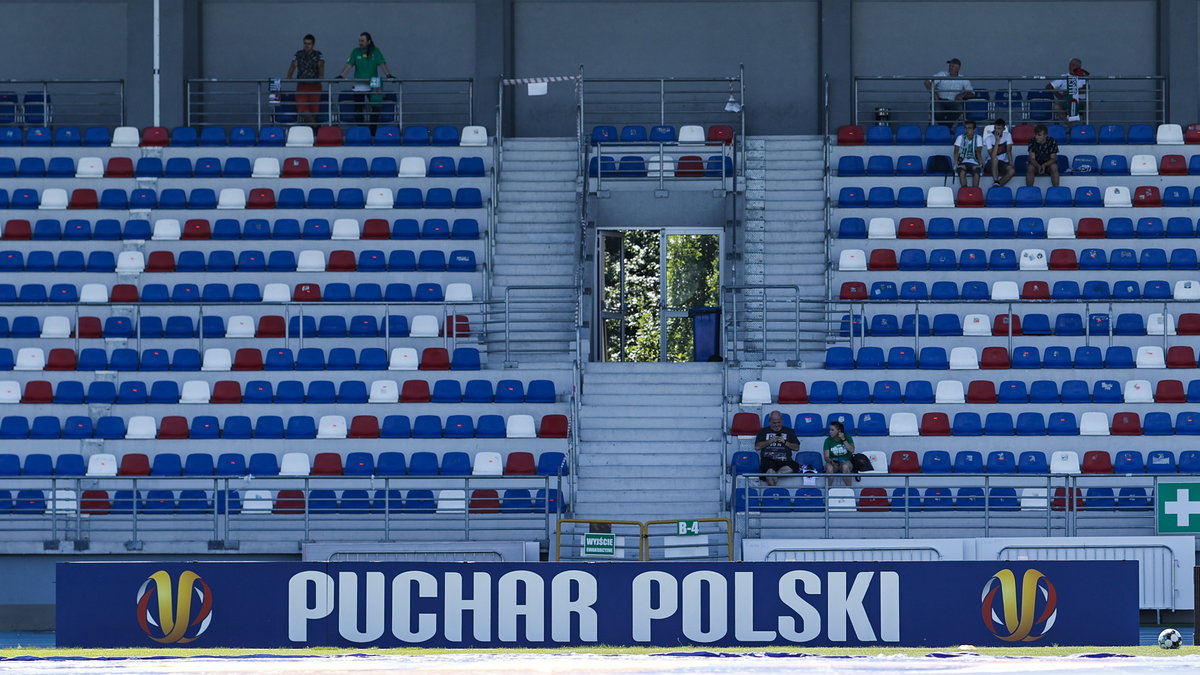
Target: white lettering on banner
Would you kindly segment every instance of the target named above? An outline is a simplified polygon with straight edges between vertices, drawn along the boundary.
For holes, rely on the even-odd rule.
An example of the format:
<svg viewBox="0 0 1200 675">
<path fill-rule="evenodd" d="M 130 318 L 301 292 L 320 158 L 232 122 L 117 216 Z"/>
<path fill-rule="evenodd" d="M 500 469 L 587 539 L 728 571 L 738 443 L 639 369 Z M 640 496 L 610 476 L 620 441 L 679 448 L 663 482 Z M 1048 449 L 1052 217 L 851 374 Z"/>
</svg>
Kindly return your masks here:
<svg viewBox="0 0 1200 675">
<path fill-rule="evenodd" d="M 818 575 L 809 571 L 797 570 L 784 573 L 778 580 L 778 592 L 780 600 L 800 618 L 801 629 L 797 630 L 795 617 L 782 615 L 778 619 L 778 628 L 780 636 L 789 641 L 799 643 L 807 642 L 819 637 L 821 630 L 821 616 L 818 610 L 797 592 L 797 581 L 803 585 L 803 593 L 807 595 L 820 595 L 822 591 L 822 582 Z"/>
<path fill-rule="evenodd" d="M 678 606 L 678 582 L 675 576 L 663 571 L 650 571 L 639 574 L 634 578 L 631 586 L 632 614 L 631 620 L 633 639 L 638 642 L 651 642 L 651 627 L 652 621 L 669 617 L 676 613 Z M 651 606 L 652 588 L 658 590 L 658 605 Z"/>
<path fill-rule="evenodd" d="M 900 604 L 899 595 L 899 573 L 894 571 L 883 571 L 879 573 L 880 579 L 880 640 L 887 642 L 900 642 L 900 633 L 899 608 Z"/>
<path fill-rule="evenodd" d="M 579 616 L 578 640 L 582 642 L 595 642 L 598 638 L 597 630 L 598 622 L 597 613 L 593 606 L 598 599 L 597 582 L 593 575 L 581 571 L 570 571 L 556 574 L 551 581 L 551 637 L 553 641 L 563 643 L 572 641 L 571 623 L 571 614 Z M 578 591 L 575 601 L 571 599 L 571 587 L 573 583 L 577 587 Z"/>
<path fill-rule="evenodd" d="M 290 642 L 308 642 L 307 621 L 324 618 L 332 612 L 334 605 L 334 583 L 332 577 L 322 572 L 313 570 L 297 573 L 288 580 L 288 633 Z M 312 603 L 309 602 L 309 586 L 313 588 Z"/>
<path fill-rule="evenodd" d="M 725 575 L 715 571 L 695 571 L 684 577 L 682 588 L 683 610 L 682 631 L 688 639 L 700 643 L 714 642 L 725 638 L 728 628 L 728 590 Z M 703 610 L 708 607 L 708 630 L 703 629 Z"/>
<path fill-rule="evenodd" d="M 366 572 L 365 597 L 365 625 L 360 632 L 358 625 L 358 574 L 353 572 L 340 572 L 338 576 L 338 607 L 339 633 L 344 639 L 357 643 L 363 643 L 375 641 L 384 634 L 384 600 L 385 578 L 383 572 Z"/>
<path fill-rule="evenodd" d="M 498 639 L 505 642 L 514 642 L 518 640 L 517 631 L 518 617 L 524 617 L 525 630 L 523 640 L 531 642 L 542 642 L 544 638 L 544 581 L 541 575 L 529 570 L 519 570 L 503 574 L 498 581 L 497 597 L 498 613 L 497 625 Z M 524 586 L 524 601 L 519 600 L 518 587 Z"/>
<path fill-rule="evenodd" d="M 444 580 L 444 632 L 447 640 L 455 642 L 463 642 L 463 612 L 470 611 L 473 615 L 473 628 L 472 635 L 475 641 L 485 642 L 491 640 L 491 578 L 487 572 L 476 572 L 472 573 L 473 583 L 471 599 L 464 599 L 462 574 L 454 572 L 446 572 Z"/>
<path fill-rule="evenodd" d="M 735 631 L 735 638 L 742 642 L 766 642 L 773 641 L 776 637 L 776 632 L 771 630 L 755 630 L 754 625 L 754 574 L 750 572 L 734 572 L 734 590 L 735 611 L 734 615 Z"/>
<path fill-rule="evenodd" d="M 437 598 L 437 579 L 431 574 L 421 571 L 407 571 L 399 574 L 392 580 L 392 633 L 397 639 L 409 643 L 419 643 L 432 639 L 437 633 L 437 613 L 421 613 L 417 615 L 417 627 L 414 633 L 411 628 L 412 622 L 412 598 L 411 591 L 414 581 L 417 587 L 417 597 L 426 598 Z"/>
<path fill-rule="evenodd" d="M 856 638 L 861 641 L 875 641 L 876 637 L 863 603 L 867 591 L 875 572 L 863 572 L 856 574 L 853 584 L 847 592 L 847 572 L 831 572 L 828 576 L 827 621 L 827 636 L 832 641 L 843 642 L 847 640 L 846 620 L 849 619 L 854 628 Z"/>
</svg>

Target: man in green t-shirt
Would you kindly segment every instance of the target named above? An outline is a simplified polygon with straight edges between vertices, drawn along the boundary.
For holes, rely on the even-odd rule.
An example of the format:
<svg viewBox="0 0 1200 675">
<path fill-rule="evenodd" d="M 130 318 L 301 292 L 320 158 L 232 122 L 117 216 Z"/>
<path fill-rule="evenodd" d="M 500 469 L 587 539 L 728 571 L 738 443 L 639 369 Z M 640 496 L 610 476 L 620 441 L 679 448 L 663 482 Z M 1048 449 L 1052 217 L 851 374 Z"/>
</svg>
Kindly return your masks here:
<svg viewBox="0 0 1200 675">
<path fill-rule="evenodd" d="M 344 78 L 353 68 L 355 80 L 369 80 L 379 77 L 380 72 L 387 78 L 394 78 L 387 66 L 386 59 L 380 50 L 376 47 L 370 34 L 364 31 L 358 38 L 358 47 L 352 50 L 345 66 L 337 78 Z M 358 93 L 355 97 L 358 102 L 357 109 L 361 120 L 372 128 L 376 127 L 374 105 L 382 100 L 379 93 L 380 87 L 360 84 L 355 86 L 355 92 L 373 92 L 369 94 L 365 93 Z"/>
<path fill-rule="evenodd" d="M 846 474 L 842 480 L 848 488 L 851 483 L 850 475 L 853 471 L 853 465 L 851 459 L 855 449 L 853 438 L 844 432 L 844 425 L 838 421 L 831 421 L 829 425 L 828 436 L 824 439 L 823 452 L 825 460 L 825 472 L 829 474 Z"/>
</svg>

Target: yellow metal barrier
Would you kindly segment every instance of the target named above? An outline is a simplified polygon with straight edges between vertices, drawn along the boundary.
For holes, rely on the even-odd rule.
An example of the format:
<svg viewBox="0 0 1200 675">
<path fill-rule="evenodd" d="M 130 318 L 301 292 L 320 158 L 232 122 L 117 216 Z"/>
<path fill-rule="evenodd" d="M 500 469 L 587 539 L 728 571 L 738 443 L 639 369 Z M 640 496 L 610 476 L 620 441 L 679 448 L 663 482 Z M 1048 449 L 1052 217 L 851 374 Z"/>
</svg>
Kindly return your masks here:
<svg viewBox="0 0 1200 675">
<path fill-rule="evenodd" d="M 631 551 L 633 547 L 625 546 L 619 538 L 637 536 L 637 561 L 650 561 L 650 536 L 673 538 L 669 544 L 663 543 L 662 550 L 667 551 L 674 549 L 685 553 L 665 559 L 690 560 L 712 557 L 706 554 L 688 555 L 700 546 L 689 546 L 684 537 L 703 537 L 705 550 L 713 534 L 725 536 L 726 559 L 734 560 L 732 527 L 729 518 L 703 518 L 689 520 L 627 521 L 592 519 L 562 519 L 557 522 L 555 534 L 555 561 L 563 561 L 563 537 L 581 537 L 582 541 L 569 543 L 566 548 L 571 551 L 578 551 L 578 555 L 568 556 L 568 559 L 598 560 L 602 559 L 625 560 L 618 552 Z M 673 531 L 661 534 L 651 534 L 650 527 L 672 525 Z M 724 526 L 724 532 L 703 532 L 707 523 L 713 523 Z M 637 527 L 636 533 L 625 534 L 613 531 L 614 527 Z M 579 532 L 573 530 L 573 525 L 587 525 L 587 531 Z M 564 525 L 569 527 L 564 533 Z"/>
<path fill-rule="evenodd" d="M 690 520 L 662 520 L 645 522 L 643 531 L 645 560 L 650 560 L 650 536 L 661 536 L 672 542 L 663 544 L 664 560 L 692 560 L 712 557 L 707 555 L 688 555 L 688 549 L 700 548 L 696 546 L 689 546 L 688 537 L 703 537 L 706 543 L 702 545 L 707 548 L 712 535 L 725 534 L 726 557 L 730 561 L 734 560 L 733 534 L 730 518 L 701 518 Z M 669 525 L 675 529 L 671 532 L 659 535 L 650 532 L 652 526 Z M 724 524 L 724 532 L 704 532 L 704 523 Z M 672 549 L 683 555 L 670 556 Z"/>
</svg>

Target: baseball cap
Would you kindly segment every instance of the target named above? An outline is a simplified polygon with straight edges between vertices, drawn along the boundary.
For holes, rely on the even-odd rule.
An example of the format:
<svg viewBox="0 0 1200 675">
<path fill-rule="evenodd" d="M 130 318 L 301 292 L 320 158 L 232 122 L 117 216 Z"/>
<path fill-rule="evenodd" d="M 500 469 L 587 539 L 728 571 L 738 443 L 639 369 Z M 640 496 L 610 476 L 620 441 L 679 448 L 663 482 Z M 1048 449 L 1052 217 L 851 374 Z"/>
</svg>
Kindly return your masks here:
<svg viewBox="0 0 1200 675">
<path fill-rule="evenodd" d="M 950 64 L 962 66 L 961 61 L 957 58 L 951 58 L 945 63 Z"/>
</svg>

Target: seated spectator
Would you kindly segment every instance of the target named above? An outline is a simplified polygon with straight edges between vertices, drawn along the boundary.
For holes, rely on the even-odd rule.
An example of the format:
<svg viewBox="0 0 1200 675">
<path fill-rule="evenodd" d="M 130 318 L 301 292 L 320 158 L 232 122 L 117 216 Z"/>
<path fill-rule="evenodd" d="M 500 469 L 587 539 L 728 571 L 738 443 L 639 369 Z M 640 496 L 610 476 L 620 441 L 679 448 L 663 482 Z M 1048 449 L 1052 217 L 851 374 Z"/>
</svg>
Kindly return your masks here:
<svg viewBox="0 0 1200 675">
<path fill-rule="evenodd" d="M 829 425 L 828 434 L 824 441 L 823 452 L 825 459 L 825 472 L 829 474 L 846 474 L 842 480 L 847 488 L 851 482 L 849 474 L 853 473 L 852 455 L 855 451 L 855 445 L 852 437 L 845 433 L 843 423 L 833 420 Z"/>
<path fill-rule="evenodd" d="M 953 124 L 963 117 L 964 101 L 975 96 L 971 82 L 964 78 L 960 78 L 961 61 L 957 58 L 953 58 L 947 61 L 947 69 L 936 73 L 931 80 L 926 80 L 924 84 L 925 88 L 931 91 L 935 108 L 935 122 L 939 124 Z"/>
<path fill-rule="evenodd" d="M 1046 89 L 1053 91 L 1055 96 L 1059 100 L 1055 104 L 1056 116 L 1069 122 L 1086 121 L 1087 82 L 1085 78 L 1091 74 L 1083 68 L 1080 58 L 1072 58 L 1069 62 L 1067 72 L 1059 79 L 1053 81 L 1047 85 Z M 1073 112 L 1070 106 L 1072 97 L 1076 103 L 1076 108 Z M 1074 97 L 1070 96 L 1072 81 L 1074 81 Z"/>
<path fill-rule="evenodd" d="M 960 185 L 968 187 L 968 179 L 973 179 L 971 187 L 978 187 L 982 170 L 982 163 L 981 156 L 983 141 L 981 137 L 977 134 L 975 122 L 971 120 L 967 120 L 964 125 L 964 133 L 959 135 L 954 142 L 954 150 L 951 154 L 954 158 L 959 179 Z"/>
<path fill-rule="evenodd" d="M 760 430 L 755 441 L 755 450 L 760 452 L 760 474 L 781 474 L 799 472 L 799 467 L 793 458 L 792 453 L 799 450 L 800 442 L 793 429 L 783 426 L 782 414 L 778 411 L 772 411 L 768 419 L 769 425 Z M 768 476 L 763 479 L 769 486 L 775 486 L 779 479 L 774 476 Z"/>
<path fill-rule="evenodd" d="M 1006 128 L 1006 121 L 1002 118 L 997 118 L 994 123 L 993 133 L 984 135 L 984 148 L 988 154 L 989 169 L 994 181 L 994 185 L 1003 186 L 1013 177 L 1015 171 L 1011 164 L 1010 156 L 1012 141 L 1011 135 Z"/>
<path fill-rule="evenodd" d="M 1038 124 L 1035 128 L 1035 136 L 1028 146 L 1029 159 L 1026 174 L 1026 186 L 1032 186 L 1037 175 L 1050 175 L 1053 187 L 1059 186 L 1059 170 L 1057 160 L 1058 146 L 1056 141 L 1049 137 L 1046 125 Z"/>
</svg>

